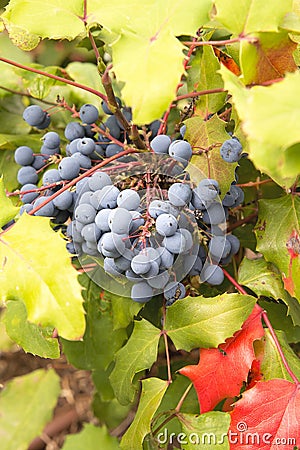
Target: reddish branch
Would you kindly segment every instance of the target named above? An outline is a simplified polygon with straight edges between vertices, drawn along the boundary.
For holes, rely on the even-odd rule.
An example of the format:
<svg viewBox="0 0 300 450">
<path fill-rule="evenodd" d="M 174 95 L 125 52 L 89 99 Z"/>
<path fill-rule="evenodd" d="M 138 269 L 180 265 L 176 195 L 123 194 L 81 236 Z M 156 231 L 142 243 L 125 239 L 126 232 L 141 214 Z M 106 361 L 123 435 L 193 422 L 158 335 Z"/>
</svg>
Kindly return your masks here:
<svg viewBox="0 0 300 450">
<path fill-rule="evenodd" d="M 224 46 L 243 41 L 247 41 L 254 44 L 258 41 L 258 38 L 246 36 L 241 34 L 241 35 L 235 38 L 223 40 L 219 40 L 213 41 L 215 40 L 205 41 L 200 41 L 196 42 L 184 41 L 182 43 L 187 46 L 191 46 L 196 47 L 209 45 L 218 46 Z"/>
<path fill-rule="evenodd" d="M 48 73 L 38 69 L 33 68 L 29 66 L 24 65 L 8 59 L 6 58 L 0 57 L 0 61 L 1 61 L 14 66 L 22 69 L 28 71 L 53 79 L 78 88 L 89 92 L 95 95 L 105 101 L 107 101 L 107 97 L 105 95 L 98 91 L 94 89 L 89 87 L 62 77 Z"/>
</svg>

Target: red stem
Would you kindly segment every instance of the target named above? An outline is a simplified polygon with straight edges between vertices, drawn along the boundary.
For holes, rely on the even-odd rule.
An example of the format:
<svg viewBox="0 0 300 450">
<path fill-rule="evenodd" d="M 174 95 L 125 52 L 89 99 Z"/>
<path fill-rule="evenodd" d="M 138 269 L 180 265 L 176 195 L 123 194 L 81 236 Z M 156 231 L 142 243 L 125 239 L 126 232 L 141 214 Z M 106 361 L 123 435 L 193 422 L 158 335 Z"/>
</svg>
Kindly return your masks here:
<svg viewBox="0 0 300 450">
<path fill-rule="evenodd" d="M 300 383 L 298 379 L 289 366 L 285 356 L 282 350 L 279 342 L 275 332 L 268 318 L 267 313 L 266 311 L 262 311 L 262 316 L 271 334 L 277 349 L 284 365 L 288 373 L 297 386 L 299 387 Z"/>
<path fill-rule="evenodd" d="M 62 77 L 51 74 L 48 73 L 28 66 L 23 65 L 13 61 L 6 58 L 0 57 L 0 61 L 1 61 L 19 68 L 50 78 L 73 86 L 78 88 L 89 92 L 101 98 L 102 100 L 107 101 L 107 97 L 103 94 L 100 92 L 94 89 L 76 82 L 67 79 Z"/>
<path fill-rule="evenodd" d="M 204 95 L 212 94 L 217 93 L 225 92 L 227 91 L 222 88 L 214 88 L 216 89 L 212 89 L 206 90 L 193 92 L 177 96 L 175 100 L 178 101 L 183 99 L 196 97 Z"/>
<path fill-rule="evenodd" d="M 248 295 L 246 291 L 244 289 L 223 267 L 222 269 L 224 274 L 228 279 L 236 288 L 240 293 L 244 295 Z"/>
<path fill-rule="evenodd" d="M 251 43 L 254 43 L 258 41 L 258 39 L 254 37 L 248 37 L 243 35 L 239 35 L 241 36 L 235 38 L 224 40 L 219 40 L 213 41 L 215 40 L 207 41 L 199 41 L 195 43 L 193 42 L 185 41 L 181 43 L 187 46 L 193 46 L 195 47 L 208 45 L 221 46 L 229 45 L 235 43 L 245 40 Z"/>
</svg>

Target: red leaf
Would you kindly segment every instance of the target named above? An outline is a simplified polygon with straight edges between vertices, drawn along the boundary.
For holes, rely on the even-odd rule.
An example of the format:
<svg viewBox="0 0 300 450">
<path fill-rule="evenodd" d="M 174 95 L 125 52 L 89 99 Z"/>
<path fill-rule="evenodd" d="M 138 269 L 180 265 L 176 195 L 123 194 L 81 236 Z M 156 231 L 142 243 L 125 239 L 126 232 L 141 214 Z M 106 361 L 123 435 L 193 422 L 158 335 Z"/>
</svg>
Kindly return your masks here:
<svg viewBox="0 0 300 450">
<path fill-rule="evenodd" d="M 244 393 L 242 399 L 237 402 L 231 415 L 231 423 L 228 435 L 230 444 L 230 449 L 239 450 L 293 450 L 296 445 L 300 446 L 300 384 L 296 384 L 283 379 L 273 379 L 266 382 L 258 382 L 255 387 L 249 390 Z"/>
<path fill-rule="evenodd" d="M 261 321 L 261 316 L 262 308 L 255 304 L 254 309 L 243 325 L 241 329 L 217 348 L 209 349 L 200 349 L 200 360 L 198 365 L 188 366 L 181 369 L 180 373 L 190 378 L 193 383 L 197 393 L 201 412 L 202 413 L 212 410 L 221 400 L 227 397 L 233 397 L 239 394 L 244 381 L 246 381 L 250 369 L 255 356 L 253 346 L 253 341 L 262 337 L 264 333 Z"/>
<path fill-rule="evenodd" d="M 247 384 L 247 389 L 250 389 L 255 386 L 255 384 L 263 378 L 263 376 L 260 369 L 261 365 L 261 360 L 257 359 L 256 359 L 254 360 L 253 360 L 251 368 L 248 375 Z"/>
</svg>

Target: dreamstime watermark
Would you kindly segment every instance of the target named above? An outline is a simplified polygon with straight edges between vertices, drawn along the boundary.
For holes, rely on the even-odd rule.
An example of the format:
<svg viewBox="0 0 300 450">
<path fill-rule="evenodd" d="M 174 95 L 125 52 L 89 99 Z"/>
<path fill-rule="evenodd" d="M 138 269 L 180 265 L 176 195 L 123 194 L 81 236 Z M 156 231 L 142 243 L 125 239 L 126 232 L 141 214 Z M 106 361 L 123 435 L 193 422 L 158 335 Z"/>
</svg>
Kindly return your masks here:
<svg viewBox="0 0 300 450">
<path fill-rule="evenodd" d="M 230 430 L 226 433 L 219 434 L 211 433 L 199 433 L 193 432 L 189 434 L 183 433 L 184 432 L 178 434 L 174 433 L 169 434 L 167 428 L 166 428 L 157 435 L 157 440 L 160 444 L 164 445 L 168 443 L 171 444 L 176 440 L 179 444 L 184 445 L 190 444 L 193 445 L 219 445 L 224 443 L 227 441 L 231 444 L 256 445 L 264 444 L 267 445 L 280 445 L 285 446 L 284 449 L 295 450 L 299 448 L 296 445 L 296 438 L 290 437 L 286 438 L 286 437 L 281 438 L 277 437 L 274 438 L 272 434 L 268 433 L 259 434 L 258 432 L 250 432 L 246 423 L 242 421 L 236 425 L 236 433 Z"/>
</svg>

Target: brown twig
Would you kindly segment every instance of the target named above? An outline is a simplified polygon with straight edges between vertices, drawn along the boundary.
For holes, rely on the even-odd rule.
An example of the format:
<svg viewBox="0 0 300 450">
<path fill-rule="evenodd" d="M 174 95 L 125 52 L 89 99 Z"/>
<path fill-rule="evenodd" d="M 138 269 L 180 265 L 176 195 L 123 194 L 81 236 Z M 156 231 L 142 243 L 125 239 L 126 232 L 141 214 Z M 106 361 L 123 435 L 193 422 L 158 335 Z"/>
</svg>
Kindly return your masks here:
<svg viewBox="0 0 300 450">
<path fill-rule="evenodd" d="M 111 64 L 106 67 L 106 69 L 101 78 L 102 84 L 106 93 L 107 97 L 107 103 L 109 108 L 114 115 L 121 124 L 133 143 L 139 149 L 146 149 L 145 143 L 142 140 L 137 131 L 137 128 L 133 126 L 129 123 L 124 115 L 121 110 L 116 100 L 112 85 L 110 76 L 109 75 L 109 71 L 112 67 Z"/>
</svg>

